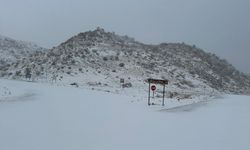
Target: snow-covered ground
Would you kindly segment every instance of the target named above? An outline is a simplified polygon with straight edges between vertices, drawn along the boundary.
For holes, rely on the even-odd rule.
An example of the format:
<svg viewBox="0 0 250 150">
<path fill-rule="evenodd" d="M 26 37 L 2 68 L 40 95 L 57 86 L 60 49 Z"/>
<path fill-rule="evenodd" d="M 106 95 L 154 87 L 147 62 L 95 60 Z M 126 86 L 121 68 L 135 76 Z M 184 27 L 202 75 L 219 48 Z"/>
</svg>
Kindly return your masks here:
<svg viewBox="0 0 250 150">
<path fill-rule="evenodd" d="M 227 95 L 220 99 L 216 99 L 208 101 L 203 101 L 192 104 L 182 102 L 172 102 L 168 99 L 165 107 L 157 106 L 147 107 L 147 99 L 139 101 L 135 98 L 129 96 L 78 88 L 43 84 L 39 83 L 12 81 L 8 80 L 0 80 L 0 150 L 95 150 L 103 149 L 112 150 L 144 150 L 148 149 L 167 150 L 183 149 L 202 150 L 236 150 L 234 149 L 246 150 L 250 150 L 250 97 L 246 96 L 241 96 Z M 176 103 L 186 104 L 183 106 L 172 107 Z"/>
</svg>

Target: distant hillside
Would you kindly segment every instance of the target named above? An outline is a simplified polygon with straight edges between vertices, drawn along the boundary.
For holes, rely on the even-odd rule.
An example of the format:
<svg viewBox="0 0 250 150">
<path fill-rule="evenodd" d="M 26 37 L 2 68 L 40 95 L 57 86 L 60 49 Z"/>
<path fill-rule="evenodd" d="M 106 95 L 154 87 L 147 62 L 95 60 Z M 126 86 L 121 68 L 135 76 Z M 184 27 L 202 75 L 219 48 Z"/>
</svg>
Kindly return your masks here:
<svg viewBox="0 0 250 150">
<path fill-rule="evenodd" d="M 33 43 L 29 42 L 15 40 L 8 37 L 7 37 L 0 35 L 0 54 L 1 52 L 0 59 L 2 61 L 14 61 L 18 59 L 22 59 L 22 57 L 28 57 L 30 53 L 31 54 L 36 51 L 40 51 L 45 50 L 44 48 L 40 47 Z"/>
<path fill-rule="evenodd" d="M 121 36 L 114 33 L 104 31 L 104 29 L 98 28 L 96 30 L 80 33 L 54 48 L 46 51 L 37 51 L 29 55 L 23 56 L 23 59 L 19 59 L 15 62 L 9 62 L 4 69 L 0 69 L 0 76 L 7 78 L 21 79 L 25 79 L 25 72 L 26 68 L 30 69 L 35 80 L 51 80 L 51 77 L 57 75 L 57 80 L 61 83 L 69 84 L 73 83 L 82 86 L 90 86 L 101 89 L 118 89 L 122 86 L 137 89 L 145 88 L 145 84 L 144 80 L 148 78 L 157 78 L 170 80 L 170 85 L 167 87 L 169 91 L 178 91 L 211 93 L 212 91 L 241 94 L 249 94 L 250 81 L 250 77 L 240 72 L 225 60 L 221 59 L 216 55 L 204 52 L 202 49 L 182 43 L 163 43 L 159 45 L 149 45 L 138 42 L 127 36 Z M 120 79 L 125 79 L 125 83 L 121 85 Z"/>
</svg>

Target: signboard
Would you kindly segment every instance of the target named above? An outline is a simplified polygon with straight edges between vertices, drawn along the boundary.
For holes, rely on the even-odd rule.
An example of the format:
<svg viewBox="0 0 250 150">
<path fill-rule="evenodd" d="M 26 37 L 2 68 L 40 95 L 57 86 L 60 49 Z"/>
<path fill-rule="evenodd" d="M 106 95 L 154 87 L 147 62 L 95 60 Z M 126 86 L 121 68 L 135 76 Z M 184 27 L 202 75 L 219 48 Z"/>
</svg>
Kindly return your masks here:
<svg viewBox="0 0 250 150">
<path fill-rule="evenodd" d="M 162 106 L 164 106 L 164 101 L 165 91 L 165 87 L 169 82 L 168 80 L 164 80 L 156 79 L 149 78 L 149 79 L 144 80 L 147 82 L 148 82 L 149 85 L 148 88 L 149 86 L 148 91 L 148 105 L 154 104 L 150 102 L 150 95 L 151 91 L 150 90 L 154 91 L 153 92 L 153 96 L 154 98 L 155 89 L 156 91 L 156 86 L 154 85 L 151 86 L 151 84 L 161 84 L 163 87 L 163 95 Z"/>
<path fill-rule="evenodd" d="M 120 81 L 120 83 L 124 83 L 125 82 L 123 78 L 121 78 Z"/>
<path fill-rule="evenodd" d="M 168 80 L 152 79 L 150 78 L 151 79 L 147 79 L 147 81 L 148 83 L 159 84 L 165 85 L 168 84 Z"/>
</svg>

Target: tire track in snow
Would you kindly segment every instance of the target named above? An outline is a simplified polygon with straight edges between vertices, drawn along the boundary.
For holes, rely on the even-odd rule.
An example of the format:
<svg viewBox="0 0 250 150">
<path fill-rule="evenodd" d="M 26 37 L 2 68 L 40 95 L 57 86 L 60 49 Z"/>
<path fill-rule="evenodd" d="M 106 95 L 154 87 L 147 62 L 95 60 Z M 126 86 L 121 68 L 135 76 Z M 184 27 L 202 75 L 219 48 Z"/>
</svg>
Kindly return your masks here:
<svg viewBox="0 0 250 150">
<path fill-rule="evenodd" d="M 31 101 L 35 100 L 34 97 L 36 94 L 34 93 L 25 93 L 25 94 L 17 96 L 12 96 L 4 97 L 0 98 L 0 102 L 20 102 Z"/>
</svg>

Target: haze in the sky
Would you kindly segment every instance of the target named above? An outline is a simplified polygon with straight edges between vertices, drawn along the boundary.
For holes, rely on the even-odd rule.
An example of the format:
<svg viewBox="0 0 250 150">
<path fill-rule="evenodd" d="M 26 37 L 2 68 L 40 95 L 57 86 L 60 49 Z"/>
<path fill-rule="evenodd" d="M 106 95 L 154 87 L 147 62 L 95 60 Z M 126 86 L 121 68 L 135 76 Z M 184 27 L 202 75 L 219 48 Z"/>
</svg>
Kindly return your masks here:
<svg viewBox="0 0 250 150">
<path fill-rule="evenodd" d="M 95 29 L 98 25 L 108 31 L 113 31 L 119 34 L 130 36 L 141 42 L 156 44 L 163 42 L 184 42 L 191 45 L 195 45 L 209 52 L 215 53 L 221 57 L 226 59 L 240 70 L 246 72 L 250 73 L 250 0 L 155 0 L 0 0 L 0 34 L 21 40 L 33 41 L 39 45 L 49 48 L 57 45 L 74 35 L 83 32 Z"/>
</svg>

